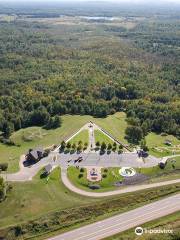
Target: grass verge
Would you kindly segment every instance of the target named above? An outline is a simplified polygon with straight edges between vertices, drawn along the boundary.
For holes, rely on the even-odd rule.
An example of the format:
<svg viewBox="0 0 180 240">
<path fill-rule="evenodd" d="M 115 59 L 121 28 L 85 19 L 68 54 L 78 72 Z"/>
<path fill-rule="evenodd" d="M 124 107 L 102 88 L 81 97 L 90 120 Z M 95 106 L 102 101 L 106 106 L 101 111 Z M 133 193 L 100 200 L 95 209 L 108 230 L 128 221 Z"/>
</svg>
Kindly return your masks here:
<svg viewBox="0 0 180 240">
<path fill-rule="evenodd" d="M 77 227 L 112 216 L 116 214 L 124 212 L 165 197 L 166 196 L 180 192 L 180 184 L 173 184 L 175 185 L 170 185 L 133 193 L 129 193 L 114 197 L 104 198 L 98 202 L 84 205 L 84 206 L 79 205 L 73 208 L 67 208 L 63 210 L 57 210 L 48 214 L 42 216 L 33 220 L 19 223 L 17 223 L 13 226 L 1 228 L 0 231 L 0 236 L 8 240 L 13 239 L 43 239 L 52 235 L 64 232 L 73 228 Z"/>
</svg>

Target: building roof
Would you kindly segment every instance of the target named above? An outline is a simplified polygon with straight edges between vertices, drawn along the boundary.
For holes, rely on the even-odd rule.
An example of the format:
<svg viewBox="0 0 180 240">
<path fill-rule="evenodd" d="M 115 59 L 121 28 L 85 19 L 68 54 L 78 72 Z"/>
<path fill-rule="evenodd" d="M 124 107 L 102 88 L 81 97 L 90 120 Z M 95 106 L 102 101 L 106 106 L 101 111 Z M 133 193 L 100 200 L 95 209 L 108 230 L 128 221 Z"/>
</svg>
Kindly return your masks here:
<svg viewBox="0 0 180 240">
<path fill-rule="evenodd" d="M 39 148 L 41 147 L 34 149 L 29 152 L 35 159 L 38 159 L 39 158 L 39 154 L 43 154 L 44 152 L 43 148 Z"/>
<path fill-rule="evenodd" d="M 53 168 L 51 164 L 49 164 L 45 166 L 45 171 L 49 173 Z"/>
</svg>

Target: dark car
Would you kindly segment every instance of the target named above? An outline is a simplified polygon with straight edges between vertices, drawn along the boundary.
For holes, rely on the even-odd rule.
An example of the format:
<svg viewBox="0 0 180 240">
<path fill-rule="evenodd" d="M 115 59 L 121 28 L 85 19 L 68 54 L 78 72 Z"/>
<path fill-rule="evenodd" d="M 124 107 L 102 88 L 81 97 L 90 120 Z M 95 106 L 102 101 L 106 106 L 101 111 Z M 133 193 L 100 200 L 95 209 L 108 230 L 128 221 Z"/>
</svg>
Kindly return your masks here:
<svg viewBox="0 0 180 240">
<path fill-rule="evenodd" d="M 89 185 L 89 188 L 93 190 L 98 189 L 100 189 L 100 186 L 98 185 Z"/>
</svg>

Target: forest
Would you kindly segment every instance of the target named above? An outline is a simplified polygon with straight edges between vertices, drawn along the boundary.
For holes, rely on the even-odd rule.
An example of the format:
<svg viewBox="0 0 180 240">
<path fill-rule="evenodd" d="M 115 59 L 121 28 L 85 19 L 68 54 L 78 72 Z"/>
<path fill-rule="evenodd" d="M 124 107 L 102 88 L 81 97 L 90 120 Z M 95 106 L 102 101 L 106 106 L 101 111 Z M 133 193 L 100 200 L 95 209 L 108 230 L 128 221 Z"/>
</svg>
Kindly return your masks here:
<svg viewBox="0 0 180 240">
<path fill-rule="evenodd" d="M 145 136 L 149 131 L 172 134 L 180 138 L 180 21 L 176 13 L 169 15 L 165 13 L 155 17 L 153 12 L 146 19 L 145 14 L 137 18 L 139 12 L 133 17 L 124 13 L 120 15 L 119 19 L 123 18 L 123 25 L 121 20 L 114 22 L 82 19 L 75 16 L 61 18 L 61 22 L 55 22 L 61 13 L 46 12 L 44 16 L 28 16 L 18 10 L 16 17 L 11 20 L 0 18 L 0 128 L 1 140 L 4 141 L 9 138 L 13 131 L 30 126 L 43 126 L 47 128 L 55 128 L 61 125 L 61 116 L 65 114 L 72 114 L 91 115 L 102 118 L 119 111 L 127 112 L 129 126 L 133 126 Z M 112 10 L 111 15 L 118 13 Z M 7 16 L 12 16 L 11 12 Z M 13 14 L 16 14 L 16 9 Z"/>
</svg>

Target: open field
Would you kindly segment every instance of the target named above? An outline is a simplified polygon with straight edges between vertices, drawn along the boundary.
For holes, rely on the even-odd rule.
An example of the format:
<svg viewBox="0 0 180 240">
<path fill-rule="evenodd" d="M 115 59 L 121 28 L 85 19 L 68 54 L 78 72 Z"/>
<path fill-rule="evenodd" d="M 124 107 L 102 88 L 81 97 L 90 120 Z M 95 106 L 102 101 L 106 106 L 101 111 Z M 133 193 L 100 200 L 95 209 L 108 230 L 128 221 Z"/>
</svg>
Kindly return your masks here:
<svg viewBox="0 0 180 240">
<path fill-rule="evenodd" d="M 88 130 L 82 130 L 82 131 L 70 140 L 71 145 L 72 144 L 74 144 L 78 145 L 79 141 L 81 141 L 84 145 L 84 143 L 88 143 L 89 145 L 89 135 Z"/>
<path fill-rule="evenodd" d="M 32 181 L 24 183 L 11 183 L 12 189 L 8 194 L 7 198 L 4 202 L 0 203 L 0 227 L 12 224 L 16 221 L 17 222 L 22 222 L 28 219 L 33 219 L 45 213 L 52 211 L 60 210 L 68 208 L 76 207 L 76 206 L 94 202 L 94 200 L 90 198 L 83 197 L 79 195 L 77 195 L 65 188 L 60 179 L 60 171 L 57 167 L 51 174 L 47 184 L 46 179 L 41 179 L 40 177 L 41 171 Z"/>
<path fill-rule="evenodd" d="M 52 18 L 36 18 L 36 22 L 53 25 L 62 25 L 73 26 L 78 25 L 92 27 L 97 25 L 101 26 L 122 27 L 127 29 L 131 29 L 133 28 L 145 18 L 143 17 L 135 17 L 131 19 L 127 19 L 126 17 L 117 17 L 112 20 L 105 20 L 102 22 L 97 20 L 97 21 L 92 20 L 94 19 L 87 19 L 83 17 L 75 16 L 60 16 L 62 17 Z M 29 18 L 24 18 L 25 20 L 33 22 L 34 20 L 34 18 L 27 17 Z"/>
<path fill-rule="evenodd" d="M 121 240 L 125 239 L 132 240 L 147 240 L 151 239 L 156 240 L 163 240 L 167 239 L 170 240 L 179 239 L 180 237 L 180 212 L 176 212 L 174 213 L 169 215 L 158 219 L 147 223 L 142 225 L 141 227 L 143 228 L 150 229 L 168 229 L 173 230 L 173 234 L 144 234 L 141 236 L 137 236 L 134 232 L 134 228 L 130 230 L 120 233 L 111 237 L 106 238 L 103 240 Z"/>
<path fill-rule="evenodd" d="M 95 186 L 97 183 L 101 188 L 96 190 L 92 190 L 87 186 L 93 183 L 87 180 L 87 171 L 84 167 L 84 172 L 81 172 L 79 171 L 81 170 L 74 167 L 69 167 L 68 170 L 68 177 L 73 184 L 79 188 L 83 189 L 87 191 L 97 192 L 101 192 L 113 190 L 117 189 L 117 187 L 113 186 L 113 183 L 117 181 L 121 181 L 123 178 L 124 177 L 120 176 L 119 171 L 120 168 L 115 168 L 101 169 L 102 176 L 105 175 L 105 177 L 102 177 L 102 180 L 96 183 L 95 182 Z M 79 178 L 79 174 L 83 173 L 83 176 Z"/>
<path fill-rule="evenodd" d="M 180 140 L 179 140 L 175 137 L 171 135 L 164 136 L 153 133 L 149 133 L 147 137 L 146 138 L 147 145 L 149 148 L 150 155 L 151 154 L 155 156 L 160 157 L 161 157 L 174 154 L 179 154 L 180 152 Z M 171 147 L 164 144 L 165 140 L 170 140 L 172 143 Z"/>
<path fill-rule="evenodd" d="M 105 142 L 107 146 L 109 143 L 113 144 L 113 141 L 107 136 L 100 131 L 99 130 L 95 130 L 94 133 L 95 139 L 95 143 L 98 142 L 101 144 L 103 143 L 101 142 Z"/>
<path fill-rule="evenodd" d="M 11 22 L 17 19 L 17 16 L 15 15 L 1 14 L 0 15 L 0 22 Z"/>
</svg>

